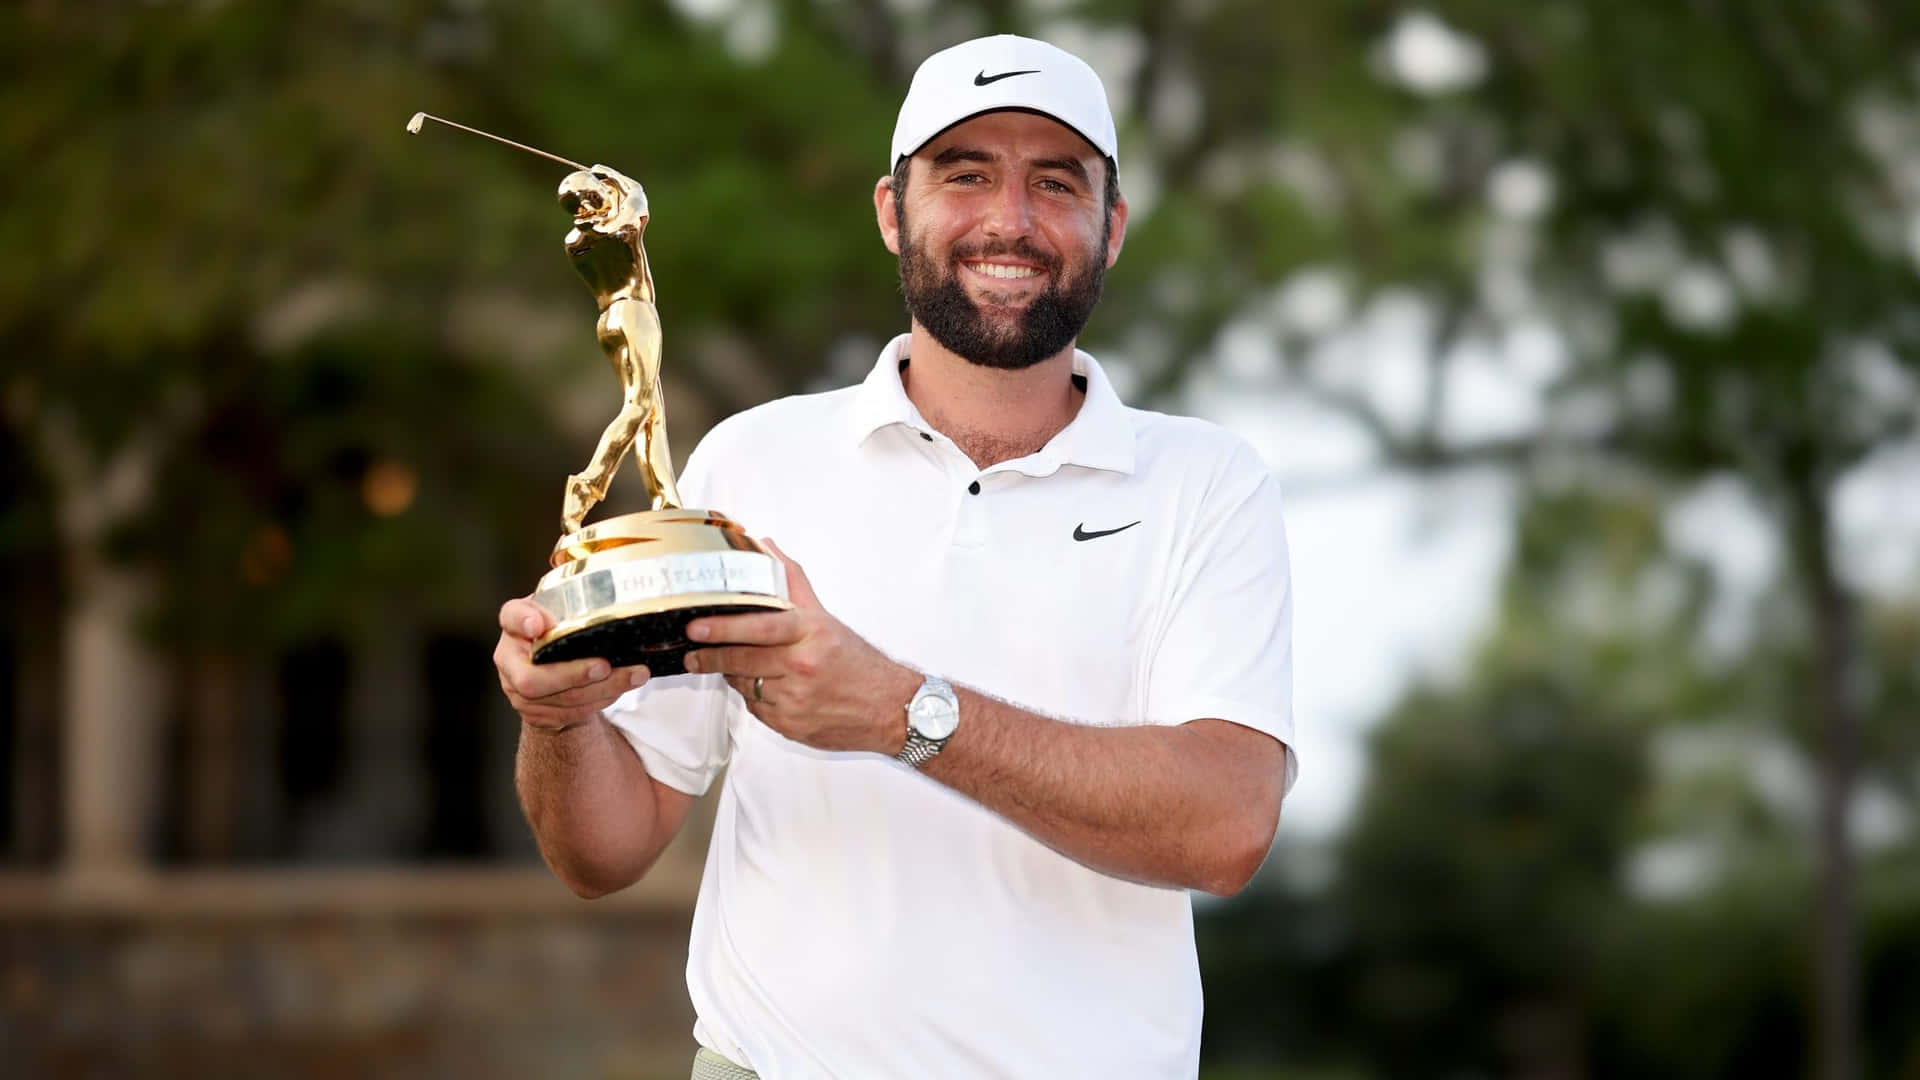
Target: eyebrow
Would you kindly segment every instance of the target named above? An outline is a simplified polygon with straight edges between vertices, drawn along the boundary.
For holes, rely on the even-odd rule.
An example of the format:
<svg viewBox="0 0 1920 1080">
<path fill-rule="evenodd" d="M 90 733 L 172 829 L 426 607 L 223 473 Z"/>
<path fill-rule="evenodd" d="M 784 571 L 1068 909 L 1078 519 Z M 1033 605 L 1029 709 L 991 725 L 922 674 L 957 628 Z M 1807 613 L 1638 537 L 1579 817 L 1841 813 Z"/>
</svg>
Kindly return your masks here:
<svg viewBox="0 0 1920 1080">
<path fill-rule="evenodd" d="M 1055 171 L 1063 171 L 1073 176 L 1086 186 L 1091 186 L 1090 178 L 1084 166 L 1079 160 L 1071 158 L 1045 158 L 1035 160 L 1032 164 L 1039 168 Z"/>
<path fill-rule="evenodd" d="M 943 150 L 934 157 L 933 166 L 937 168 L 961 162 L 971 162 L 989 164 L 999 160 L 998 156 L 980 148 L 961 146 L 954 146 Z M 1034 159 L 1031 164 L 1040 169 L 1064 172 L 1076 178 L 1083 184 L 1091 186 L 1090 177 L 1083 163 L 1073 157 Z"/>
<path fill-rule="evenodd" d="M 940 167 L 960 162 L 992 163 L 996 157 L 981 149 L 956 146 L 943 150 L 934 158 L 933 166 Z"/>
</svg>

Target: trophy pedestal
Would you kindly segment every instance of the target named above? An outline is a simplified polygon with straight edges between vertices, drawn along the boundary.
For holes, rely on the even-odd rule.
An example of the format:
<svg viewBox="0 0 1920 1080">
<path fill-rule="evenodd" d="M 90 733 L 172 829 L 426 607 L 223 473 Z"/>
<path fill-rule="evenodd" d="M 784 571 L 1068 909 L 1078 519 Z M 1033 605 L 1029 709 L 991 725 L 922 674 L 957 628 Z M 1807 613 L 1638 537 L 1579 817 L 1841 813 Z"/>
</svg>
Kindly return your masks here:
<svg viewBox="0 0 1920 1080">
<path fill-rule="evenodd" d="M 590 657 L 604 658 L 616 668 L 644 663 L 654 677 L 684 673 L 684 655 L 693 645 L 685 635 L 686 624 L 698 617 L 790 609 L 783 566 L 732 521 L 716 511 L 677 509 L 626 514 L 591 525 L 560 539 L 551 558 L 553 569 L 542 578 L 532 598 L 554 621 L 552 629 L 533 644 L 533 662 L 551 663 Z"/>
</svg>

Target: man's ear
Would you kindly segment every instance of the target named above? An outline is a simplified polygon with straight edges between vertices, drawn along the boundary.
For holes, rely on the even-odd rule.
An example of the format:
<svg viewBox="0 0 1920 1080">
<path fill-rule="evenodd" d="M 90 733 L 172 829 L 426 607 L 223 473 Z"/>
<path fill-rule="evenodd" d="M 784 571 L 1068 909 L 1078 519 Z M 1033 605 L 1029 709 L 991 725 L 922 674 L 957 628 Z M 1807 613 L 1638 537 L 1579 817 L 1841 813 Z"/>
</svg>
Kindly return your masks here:
<svg viewBox="0 0 1920 1080">
<path fill-rule="evenodd" d="M 1106 264 L 1109 269 L 1116 263 L 1124 241 L 1128 216 L 1128 205 L 1123 195 L 1116 198 L 1112 210 L 1112 224 L 1109 232 L 1106 257 Z"/>
<path fill-rule="evenodd" d="M 892 175 L 881 177 L 874 189 L 874 206 L 877 224 L 884 243 L 888 250 L 895 255 L 899 255 L 899 225 L 892 188 Z"/>
</svg>

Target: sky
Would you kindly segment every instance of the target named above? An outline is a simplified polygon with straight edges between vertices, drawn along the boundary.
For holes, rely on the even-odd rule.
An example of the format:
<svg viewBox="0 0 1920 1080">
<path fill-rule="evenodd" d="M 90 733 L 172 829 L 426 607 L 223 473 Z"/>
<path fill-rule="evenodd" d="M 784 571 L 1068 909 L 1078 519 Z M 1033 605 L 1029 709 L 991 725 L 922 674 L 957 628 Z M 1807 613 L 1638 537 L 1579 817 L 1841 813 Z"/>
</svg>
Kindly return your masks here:
<svg viewBox="0 0 1920 1080">
<path fill-rule="evenodd" d="M 1489 621 L 1511 537 L 1513 491 L 1510 479 L 1487 470 L 1423 476 L 1381 467 L 1372 440 L 1353 423 L 1286 387 L 1253 394 L 1230 378 L 1202 376 L 1186 394 L 1185 408 L 1247 438 L 1280 480 L 1286 507 L 1293 599 L 1295 751 L 1300 761 L 1300 779 L 1288 798 L 1282 829 L 1306 835 L 1327 835 L 1343 824 L 1364 782 L 1365 734 L 1414 679 L 1444 678 L 1456 670 Z M 1372 378 L 1386 384 L 1397 379 L 1390 361 Z M 1395 350 L 1402 359 L 1417 356 L 1410 342 Z"/>
</svg>

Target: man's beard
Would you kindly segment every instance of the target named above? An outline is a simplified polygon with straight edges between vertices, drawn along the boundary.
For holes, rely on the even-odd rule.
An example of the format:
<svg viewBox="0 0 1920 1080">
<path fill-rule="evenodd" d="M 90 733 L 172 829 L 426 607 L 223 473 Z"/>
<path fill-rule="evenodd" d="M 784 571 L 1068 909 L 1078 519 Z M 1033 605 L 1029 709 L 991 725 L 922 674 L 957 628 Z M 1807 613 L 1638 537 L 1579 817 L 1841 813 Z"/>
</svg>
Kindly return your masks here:
<svg viewBox="0 0 1920 1080">
<path fill-rule="evenodd" d="M 1037 252 L 1026 240 L 971 249 L 956 249 L 948 266 L 942 267 L 916 242 L 902 218 L 899 266 L 901 286 L 909 313 L 946 349 L 979 366 L 1010 370 L 1024 369 L 1055 355 L 1076 340 L 1098 302 L 1104 278 L 1104 246 L 1086 260 L 1084 273 L 1055 281 L 1031 301 L 1011 326 L 993 323 L 971 299 L 958 279 L 958 266 L 965 261 L 999 255 L 1016 255 L 1052 274 L 1058 274 L 1063 260 Z"/>
</svg>

